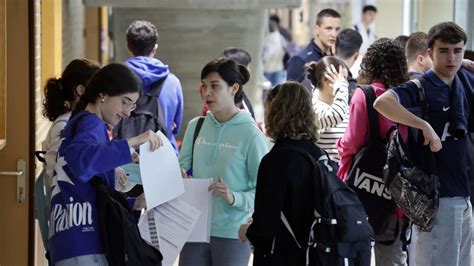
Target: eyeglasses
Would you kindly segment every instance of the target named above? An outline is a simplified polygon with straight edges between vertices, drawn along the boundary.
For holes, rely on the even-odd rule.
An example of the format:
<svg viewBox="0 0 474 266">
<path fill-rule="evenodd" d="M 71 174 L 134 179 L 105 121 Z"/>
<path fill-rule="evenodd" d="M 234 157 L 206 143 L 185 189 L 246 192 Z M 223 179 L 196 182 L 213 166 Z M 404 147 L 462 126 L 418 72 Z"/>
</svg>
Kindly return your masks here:
<svg viewBox="0 0 474 266">
<path fill-rule="evenodd" d="M 135 110 L 137 106 L 132 100 L 126 97 L 122 97 L 121 100 L 122 98 L 122 108 L 125 109 L 129 109 L 131 111 Z"/>
</svg>

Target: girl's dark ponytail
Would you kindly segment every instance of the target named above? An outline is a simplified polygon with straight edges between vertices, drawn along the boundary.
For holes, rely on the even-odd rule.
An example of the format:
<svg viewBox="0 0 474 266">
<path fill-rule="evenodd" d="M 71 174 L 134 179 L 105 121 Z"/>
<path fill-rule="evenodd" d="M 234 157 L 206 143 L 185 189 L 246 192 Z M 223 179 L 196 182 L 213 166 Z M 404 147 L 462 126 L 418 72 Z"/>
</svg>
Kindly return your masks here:
<svg viewBox="0 0 474 266">
<path fill-rule="evenodd" d="M 248 82 L 250 78 L 250 74 L 247 68 L 243 65 L 239 64 L 238 66 L 239 68 L 239 72 L 240 72 L 242 76 L 242 80 L 241 81 L 242 85 L 244 85 Z"/>
<path fill-rule="evenodd" d="M 240 64 L 238 64 L 238 69 L 240 73 L 240 80 L 239 89 L 236 93 L 234 97 L 234 103 L 237 104 L 242 102 L 244 97 L 245 92 L 244 91 L 242 86 L 248 82 L 250 78 L 250 74 L 246 67 Z"/>
<path fill-rule="evenodd" d="M 61 115 L 70 111 L 71 111 L 72 105 L 77 96 L 77 92 L 76 90 L 79 85 L 85 86 L 91 77 L 100 69 L 100 65 L 96 62 L 85 59 L 75 59 L 70 62 L 63 71 L 61 78 L 52 78 L 48 80 L 44 89 L 45 97 L 43 104 L 44 107 L 43 111 L 43 115 L 51 121 L 56 120 Z"/>
<path fill-rule="evenodd" d="M 72 100 L 67 98 L 66 92 L 64 90 L 62 84 L 62 78 L 50 78 L 47 82 L 44 89 L 45 97 L 43 104 L 43 116 L 49 120 L 53 121 L 57 119 L 57 117 L 69 111 L 69 107 L 65 105 L 66 100 Z"/>
</svg>

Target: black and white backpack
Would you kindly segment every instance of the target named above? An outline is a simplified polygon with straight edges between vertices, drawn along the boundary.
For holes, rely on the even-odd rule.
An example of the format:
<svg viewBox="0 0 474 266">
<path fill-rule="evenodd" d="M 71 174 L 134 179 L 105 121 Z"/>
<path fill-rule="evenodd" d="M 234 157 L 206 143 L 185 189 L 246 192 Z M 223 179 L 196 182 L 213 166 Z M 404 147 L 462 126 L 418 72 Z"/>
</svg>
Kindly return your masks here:
<svg viewBox="0 0 474 266">
<path fill-rule="evenodd" d="M 371 259 L 371 250 L 373 243 L 374 234 L 372 228 L 368 222 L 368 218 L 363 205 L 359 200 L 356 193 L 337 177 L 335 172 L 337 168 L 326 153 L 316 161 L 312 156 L 302 149 L 294 147 L 289 149 L 304 155 L 310 161 L 313 166 L 313 170 L 314 206 L 314 218 L 308 238 L 308 243 L 299 243 L 294 234 L 283 212 L 281 212 L 281 220 L 295 241 L 298 247 L 306 249 L 306 265 L 345 265 L 369 266 Z"/>
</svg>

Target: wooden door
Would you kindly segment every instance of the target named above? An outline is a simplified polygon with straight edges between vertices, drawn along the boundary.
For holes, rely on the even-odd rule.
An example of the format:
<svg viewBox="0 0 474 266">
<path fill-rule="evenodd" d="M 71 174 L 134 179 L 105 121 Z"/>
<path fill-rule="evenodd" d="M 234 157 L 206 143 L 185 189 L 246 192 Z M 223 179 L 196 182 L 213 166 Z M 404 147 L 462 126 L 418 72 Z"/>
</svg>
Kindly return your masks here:
<svg viewBox="0 0 474 266">
<path fill-rule="evenodd" d="M 32 242 L 34 220 L 32 208 L 33 207 L 32 190 L 29 185 L 34 179 L 34 175 L 30 168 L 32 147 L 30 138 L 32 134 L 34 123 L 30 123 L 32 99 L 30 101 L 30 89 L 33 82 L 30 78 L 30 67 L 29 36 L 30 29 L 28 20 L 29 14 L 29 5 L 31 1 L 21 0 L 0 0 L 0 265 L 4 266 L 17 265 L 27 265 L 32 263 Z"/>
</svg>

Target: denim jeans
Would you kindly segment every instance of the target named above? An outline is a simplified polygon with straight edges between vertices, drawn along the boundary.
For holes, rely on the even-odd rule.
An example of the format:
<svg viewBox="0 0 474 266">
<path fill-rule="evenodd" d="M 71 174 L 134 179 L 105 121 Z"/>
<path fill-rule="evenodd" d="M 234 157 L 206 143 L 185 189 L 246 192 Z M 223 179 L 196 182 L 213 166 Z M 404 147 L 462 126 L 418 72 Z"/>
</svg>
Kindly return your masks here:
<svg viewBox="0 0 474 266">
<path fill-rule="evenodd" d="M 264 75 L 267 80 L 271 82 L 272 86 L 275 86 L 284 82 L 286 78 L 286 71 L 284 70 L 280 71 L 274 72 L 264 72 Z"/>
<path fill-rule="evenodd" d="M 215 237 L 211 237 L 210 243 L 186 243 L 181 252 L 179 258 L 179 266 L 247 266 L 249 262 L 250 252 L 248 241 L 243 243 L 237 239 L 232 239 Z"/>
<path fill-rule="evenodd" d="M 413 232 L 416 236 L 412 254 L 411 254 L 416 266 L 422 266 L 429 265 L 470 266 L 471 264 L 472 212 L 472 208 L 469 197 L 447 197 L 445 198 L 440 198 L 438 213 L 435 219 L 433 228 L 431 232 L 421 231 L 418 226 L 413 226 Z"/>
<path fill-rule="evenodd" d="M 95 254 L 91 255 L 87 255 L 70 258 L 63 260 L 60 261 L 55 263 L 55 266 L 81 266 L 85 265 L 92 266 L 108 266 L 108 264 L 105 255 L 101 254 Z"/>
</svg>

